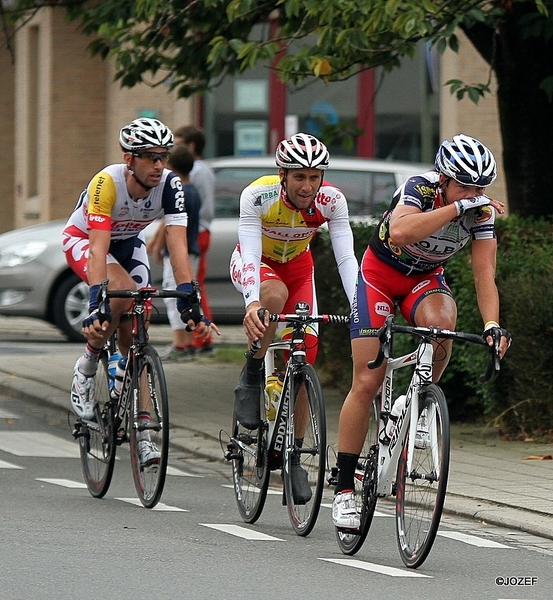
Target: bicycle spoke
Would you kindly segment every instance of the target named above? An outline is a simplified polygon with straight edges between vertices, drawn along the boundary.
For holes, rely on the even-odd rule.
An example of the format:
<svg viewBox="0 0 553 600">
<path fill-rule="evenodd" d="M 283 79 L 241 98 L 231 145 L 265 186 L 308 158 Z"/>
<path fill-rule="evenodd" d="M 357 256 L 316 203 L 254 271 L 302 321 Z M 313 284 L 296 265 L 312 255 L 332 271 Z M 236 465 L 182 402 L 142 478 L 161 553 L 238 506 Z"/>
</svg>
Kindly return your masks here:
<svg viewBox="0 0 553 600">
<path fill-rule="evenodd" d="M 307 536 L 314 527 L 318 514 L 324 485 L 326 438 L 326 423 L 322 390 L 316 373 L 311 365 L 305 364 L 300 369 L 294 384 L 296 397 L 293 403 L 294 411 L 289 417 L 287 435 L 287 446 L 283 473 L 286 502 L 291 523 L 297 535 Z M 284 394 L 290 389 L 287 382 Z"/>
<path fill-rule="evenodd" d="M 422 436 L 415 441 L 410 471 L 408 471 L 408 435 L 405 441 L 398 467 L 396 507 L 396 527 L 399 550 L 405 564 L 409 567 L 416 568 L 423 563 L 432 547 L 441 517 L 446 490 L 449 467 L 449 421 L 446 400 L 440 388 L 435 385 L 429 385 L 421 397 L 420 404 L 421 413 L 425 411 L 428 436 Z"/>
<path fill-rule="evenodd" d="M 115 457 L 115 442 L 107 369 L 107 354 L 103 352 L 100 358 L 95 381 L 95 416 L 93 422 L 77 422 L 76 431 L 78 437 L 83 475 L 89 491 L 93 497 L 101 498 L 106 494 L 112 479 Z"/>
<path fill-rule="evenodd" d="M 146 346 L 143 357 L 138 356 L 139 372 L 133 376 L 134 384 L 138 386 L 137 399 L 131 399 L 130 427 L 131 462 L 136 491 L 143 505 L 148 508 L 154 507 L 158 502 L 162 494 L 166 476 L 169 441 L 169 415 L 167 389 L 162 364 L 154 348 Z"/>
</svg>

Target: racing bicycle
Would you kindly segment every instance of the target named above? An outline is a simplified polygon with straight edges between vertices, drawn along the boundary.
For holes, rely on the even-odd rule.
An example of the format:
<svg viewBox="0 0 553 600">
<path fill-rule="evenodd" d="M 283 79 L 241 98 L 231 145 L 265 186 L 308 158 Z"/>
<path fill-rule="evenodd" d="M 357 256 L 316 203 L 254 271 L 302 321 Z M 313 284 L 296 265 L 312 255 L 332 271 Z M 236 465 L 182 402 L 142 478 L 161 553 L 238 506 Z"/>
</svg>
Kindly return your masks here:
<svg viewBox="0 0 553 600">
<path fill-rule="evenodd" d="M 247 523 L 254 523 L 261 515 L 266 499 L 271 471 L 282 470 L 283 486 L 283 502 L 286 506 L 293 529 L 299 536 L 307 536 L 314 527 L 319 511 L 325 481 L 326 461 L 326 419 L 321 384 L 314 368 L 306 359 L 306 334 L 314 323 L 349 323 L 349 316 L 321 314 L 315 315 L 309 314 L 310 307 L 307 303 L 301 302 L 295 306 L 295 314 L 269 314 L 270 322 L 287 323 L 292 329 L 291 337 L 271 343 L 265 356 L 264 365 L 264 389 L 260 396 L 261 426 L 256 430 L 245 429 L 233 415 L 232 436 L 223 455 L 232 463 L 234 490 L 240 516 Z M 293 490 L 292 472 L 299 467 L 306 472 L 309 493 L 301 497 Z M 269 379 L 279 377 L 277 364 L 280 359 L 283 363 L 282 352 L 288 354 L 280 380 L 281 391 L 271 400 L 269 392 Z M 260 347 L 255 343 L 245 356 L 255 354 Z M 260 319 L 264 318 L 265 309 L 260 309 Z"/>
<path fill-rule="evenodd" d="M 376 359 L 368 363 L 368 368 L 378 368 L 386 358 L 387 366 L 383 383 L 372 404 L 371 418 L 366 442 L 355 472 L 355 497 L 361 523 L 358 530 L 336 528 L 337 543 L 344 554 L 353 555 L 361 548 L 369 531 L 378 498 L 395 497 L 395 515 L 397 543 L 402 560 L 407 567 L 416 568 L 423 564 L 431 549 L 439 526 L 445 498 L 449 468 L 450 446 L 449 416 L 446 399 L 440 387 L 432 382 L 433 341 L 439 345 L 440 341 L 450 339 L 485 345 L 489 348 L 488 367 L 481 380 L 490 381 L 499 370 L 499 335 L 495 337 L 493 346 L 488 346 L 481 335 L 453 331 L 432 327 L 415 327 L 394 324 L 394 316 L 390 315 L 379 332 L 380 347 Z M 393 377 L 397 370 L 409 366 L 413 368 L 412 378 L 403 397 L 395 399 L 401 403 L 400 411 L 393 411 Z M 416 349 L 396 358 L 391 357 L 393 336 L 398 333 L 409 334 L 420 338 Z M 329 482 L 335 483 L 336 469 L 334 469 Z"/>
<path fill-rule="evenodd" d="M 162 363 L 155 348 L 150 344 L 147 329 L 147 305 L 151 298 L 190 298 L 190 294 L 173 290 L 159 290 L 153 287 L 146 287 L 136 290 L 107 290 L 107 281 L 103 281 L 100 293 L 100 310 L 105 313 L 106 303 L 109 298 L 128 298 L 133 300 L 130 315 L 132 322 L 132 338 L 121 389 L 119 396 L 113 394 L 114 380 L 108 369 L 110 358 L 117 350 L 116 334 L 112 336 L 101 352 L 96 376 L 94 398 L 94 416 L 92 420 L 77 419 L 74 425 L 73 435 L 79 442 L 81 462 L 84 478 L 90 493 L 93 497 L 102 498 L 108 490 L 112 479 L 117 446 L 129 443 L 133 478 L 138 498 L 145 507 L 152 508 L 157 504 L 163 491 L 166 476 L 169 444 L 169 415 L 167 387 Z M 159 458 L 146 465 L 141 464 L 138 451 L 139 443 L 145 439 L 151 441 L 160 453 Z"/>
</svg>

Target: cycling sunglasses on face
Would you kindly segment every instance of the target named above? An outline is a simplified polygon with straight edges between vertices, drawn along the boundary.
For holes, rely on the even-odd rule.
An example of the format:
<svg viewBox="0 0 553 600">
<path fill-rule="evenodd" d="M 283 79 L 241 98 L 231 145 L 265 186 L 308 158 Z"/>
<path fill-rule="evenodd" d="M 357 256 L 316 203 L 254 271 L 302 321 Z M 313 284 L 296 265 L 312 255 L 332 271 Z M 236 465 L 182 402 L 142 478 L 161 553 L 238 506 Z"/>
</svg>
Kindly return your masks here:
<svg viewBox="0 0 553 600">
<path fill-rule="evenodd" d="M 147 160 L 155 164 L 157 161 L 161 161 L 162 164 L 166 164 L 171 156 L 169 152 L 160 153 L 152 152 L 134 152 L 133 156 L 143 159 Z"/>
</svg>

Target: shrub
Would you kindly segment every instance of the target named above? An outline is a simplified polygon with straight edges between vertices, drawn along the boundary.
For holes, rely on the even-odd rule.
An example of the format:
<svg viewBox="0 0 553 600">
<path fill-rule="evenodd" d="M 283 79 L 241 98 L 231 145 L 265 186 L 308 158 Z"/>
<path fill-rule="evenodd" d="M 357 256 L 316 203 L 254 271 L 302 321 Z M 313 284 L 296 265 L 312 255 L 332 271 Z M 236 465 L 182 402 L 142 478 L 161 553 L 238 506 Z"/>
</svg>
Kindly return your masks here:
<svg viewBox="0 0 553 600">
<path fill-rule="evenodd" d="M 475 419 L 483 416 L 514 435 L 527 436 L 547 436 L 553 434 L 553 274 L 553 222 L 512 216 L 497 222 L 498 245 L 496 279 L 501 301 L 500 323 L 513 335 L 513 343 L 502 364 L 500 375 L 488 385 L 482 385 L 479 379 L 486 369 L 487 353 L 473 344 L 456 343 L 451 361 L 440 383 L 444 389 L 453 419 Z M 483 325 L 477 305 L 470 261 L 470 245 L 446 264 L 446 276 L 458 303 L 458 330 L 480 333 Z M 326 384 L 332 382 L 343 391 L 348 390 L 351 382 L 351 361 L 349 337 L 343 326 L 321 326 L 321 337 L 318 365 Z M 322 231 L 313 242 L 316 284 L 319 291 L 319 312 L 334 312 L 344 314 L 349 309 L 341 284 L 327 233 Z M 356 255 L 360 261 L 373 227 L 357 224 L 353 226 Z M 396 346 L 398 352 L 405 348 Z"/>
</svg>

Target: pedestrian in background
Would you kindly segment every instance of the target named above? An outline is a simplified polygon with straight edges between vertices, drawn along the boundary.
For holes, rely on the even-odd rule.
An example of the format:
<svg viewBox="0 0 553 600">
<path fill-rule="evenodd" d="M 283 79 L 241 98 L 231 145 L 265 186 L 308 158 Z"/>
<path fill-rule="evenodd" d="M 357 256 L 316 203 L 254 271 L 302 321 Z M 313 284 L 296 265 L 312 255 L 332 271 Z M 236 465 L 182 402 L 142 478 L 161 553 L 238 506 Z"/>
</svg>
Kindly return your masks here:
<svg viewBox="0 0 553 600">
<path fill-rule="evenodd" d="M 184 144 L 174 146 L 167 165 L 181 180 L 184 194 L 186 212 L 188 217 L 187 232 L 188 255 L 193 279 L 197 270 L 200 252 L 198 246 L 198 234 L 201 200 L 198 191 L 190 181 L 189 175 L 193 167 L 194 161 L 192 154 Z M 161 358 L 166 362 L 178 362 L 191 360 L 195 358 L 196 350 L 194 346 L 193 333 L 186 330 L 186 325 L 181 319 L 174 298 L 164 298 L 169 323 L 171 327 L 173 340 L 167 349 L 159 353 Z M 163 279 L 162 284 L 164 289 L 175 289 L 176 285 L 168 251 L 165 242 L 165 225 L 162 221 L 155 235 L 147 244 L 147 248 L 157 262 L 163 265 Z"/>
<path fill-rule="evenodd" d="M 194 158 L 194 164 L 190 176 L 190 181 L 198 190 L 201 200 L 198 237 L 199 259 L 196 277 L 200 288 L 201 298 L 201 305 L 204 315 L 212 321 L 212 313 L 210 309 L 205 283 L 207 268 L 207 255 L 210 244 L 210 229 L 214 214 L 215 178 L 213 171 L 209 165 L 203 160 L 203 156 L 206 140 L 203 130 L 192 125 L 187 125 L 176 129 L 174 133 L 176 144 L 182 143 L 187 146 Z M 194 334 L 194 345 L 198 352 L 213 352 L 212 338 L 208 336 L 204 338 Z"/>
</svg>

